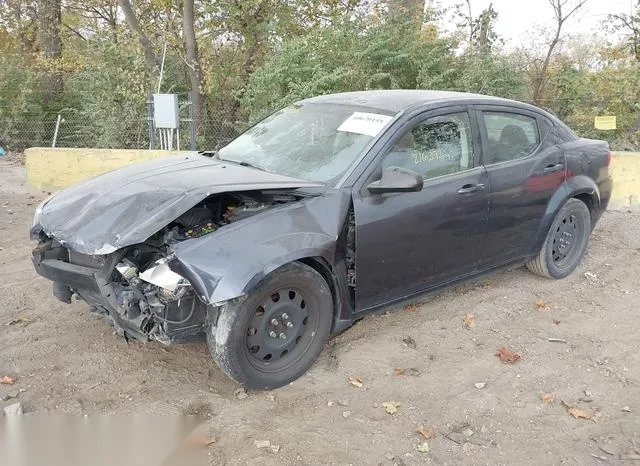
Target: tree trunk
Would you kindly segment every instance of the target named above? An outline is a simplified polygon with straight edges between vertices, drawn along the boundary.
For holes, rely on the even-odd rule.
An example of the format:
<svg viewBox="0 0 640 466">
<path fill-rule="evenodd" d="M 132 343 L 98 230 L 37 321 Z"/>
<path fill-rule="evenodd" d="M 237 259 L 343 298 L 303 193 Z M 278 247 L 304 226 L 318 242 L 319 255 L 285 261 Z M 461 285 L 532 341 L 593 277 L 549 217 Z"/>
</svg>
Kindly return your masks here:
<svg viewBox="0 0 640 466">
<path fill-rule="evenodd" d="M 550 44 L 542 66 L 535 80 L 534 87 L 533 102 L 537 105 L 539 105 L 541 96 L 547 81 L 547 72 L 553 52 L 559 41 L 561 31 L 562 23 L 560 22 L 557 27 L 555 36 Z"/>
<path fill-rule="evenodd" d="M 154 78 L 158 76 L 159 72 L 158 60 L 150 40 L 143 30 L 133 9 L 129 0 L 118 0 L 126 21 L 133 33 L 137 36 L 140 43 L 143 48 L 146 61 L 150 77 Z"/>
<path fill-rule="evenodd" d="M 183 9 L 183 31 L 186 51 L 188 74 L 190 82 L 193 110 L 193 114 L 196 121 L 196 127 L 199 127 L 198 122 L 202 115 L 203 100 L 204 98 L 202 90 L 202 71 L 195 33 L 194 0 L 184 0 Z"/>
<path fill-rule="evenodd" d="M 42 53 L 47 62 L 47 66 L 51 67 L 46 73 L 42 83 L 42 96 L 44 104 L 49 104 L 60 96 L 63 90 L 63 78 L 58 62 L 61 57 L 62 49 L 62 44 L 60 35 L 61 19 L 61 0 L 39 0 L 38 5 L 39 33 L 39 40 Z"/>
</svg>

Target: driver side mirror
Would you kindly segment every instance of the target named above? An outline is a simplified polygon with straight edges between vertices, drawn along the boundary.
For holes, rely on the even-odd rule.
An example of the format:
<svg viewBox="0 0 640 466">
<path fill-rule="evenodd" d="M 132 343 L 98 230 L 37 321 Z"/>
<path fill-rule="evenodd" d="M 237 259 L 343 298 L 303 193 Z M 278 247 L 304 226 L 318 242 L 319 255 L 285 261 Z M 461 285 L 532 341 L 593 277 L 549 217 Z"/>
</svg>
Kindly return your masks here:
<svg viewBox="0 0 640 466">
<path fill-rule="evenodd" d="M 368 191 L 374 194 L 406 192 L 417 192 L 422 190 L 423 186 L 423 180 L 421 176 L 413 171 L 398 167 L 391 167 L 382 169 L 382 178 L 369 184 L 367 187 Z"/>
</svg>

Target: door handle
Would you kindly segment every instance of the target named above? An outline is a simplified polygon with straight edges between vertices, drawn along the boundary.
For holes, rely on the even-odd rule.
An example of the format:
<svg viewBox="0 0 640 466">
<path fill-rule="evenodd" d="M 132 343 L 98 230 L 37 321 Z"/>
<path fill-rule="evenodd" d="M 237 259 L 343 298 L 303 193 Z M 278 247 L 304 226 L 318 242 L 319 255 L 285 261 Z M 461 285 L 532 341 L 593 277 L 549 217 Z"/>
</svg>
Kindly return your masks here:
<svg viewBox="0 0 640 466">
<path fill-rule="evenodd" d="M 483 184 L 465 184 L 459 189 L 457 191 L 458 194 L 466 194 L 473 193 L 481 191 L 485 189 L 485 185 Z"/>
<path fill-rule="evenodd" d="M 544 168 L 543 173 L 550 173 L 559 171 L 563 169 L 564 167 L 564 163 L 560 163 L 556 164 L 552 164 L 548 165 Z"/>
</svg>

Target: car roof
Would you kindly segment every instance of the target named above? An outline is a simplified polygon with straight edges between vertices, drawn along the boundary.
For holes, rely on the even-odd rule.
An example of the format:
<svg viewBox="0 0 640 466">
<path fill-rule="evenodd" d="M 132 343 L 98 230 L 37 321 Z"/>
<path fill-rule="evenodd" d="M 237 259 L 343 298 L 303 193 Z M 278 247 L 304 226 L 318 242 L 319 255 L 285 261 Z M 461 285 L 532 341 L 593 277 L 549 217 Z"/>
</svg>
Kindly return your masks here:
<svg viewBox="0 0 640 466">
<path fill-rule="evenodd" d="M 507 99 L 477 94 L 449 91 L 396 89 L 398 90 L 379 90 L 348 92 L 323 95 L 303 100 L 300 103 L 326 103 L 359 106 L 396 113 L 408 108 L 446 101 L 465 101 L 465 103 L 481 103 L 506 104 L 516 107 L 541 110 L 527 104 Z"/>
</svg>

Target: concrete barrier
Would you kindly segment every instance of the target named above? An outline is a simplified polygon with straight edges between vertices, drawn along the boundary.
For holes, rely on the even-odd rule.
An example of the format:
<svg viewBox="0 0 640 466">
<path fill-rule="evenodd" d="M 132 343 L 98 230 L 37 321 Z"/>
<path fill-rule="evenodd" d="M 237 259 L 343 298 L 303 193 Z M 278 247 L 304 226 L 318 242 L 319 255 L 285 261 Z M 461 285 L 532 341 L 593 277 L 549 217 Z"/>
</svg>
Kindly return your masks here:
<svg viewBox="0 0 640 466">
<path fill-rule="evenodd" d="M 187 152 L 152 150 L 98 149 L 70 148 L 30 148 L 25 151 L 25 161 L 28 184 L 40 189 L 55 190 L 64 188 L 79 181 L 134 163 L 167 157 L 171 155 L 191 153 Z"/>
<path fill-rule="evenodd" d="M 42 189 L 55 190 L 66 187 L 74 183 L 126 165 L 138 162 L 166 157 L 172 155 L 190 152 L 173 152 L 154 150 L 90 149 L 51 148 L 30 148 L 25 151 L 27 179 L 32 186 Z M 640 205 L 640 153 L 622 152 L 613 152 L 612 174 L 614 181 L 614 189 L 610 204 L 612 208 L 622 208 Z"/>
<path fill-rule="evenodd" d="M 613 152 L 613 158 L 611 170 L 614 183 L 614 187 L 610 203 L 610 208 L 626 208 L 640 205 L 640 153 L 630 152 Z"/>
</svg>

